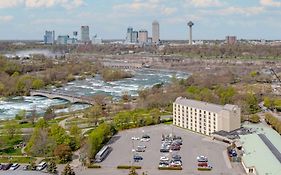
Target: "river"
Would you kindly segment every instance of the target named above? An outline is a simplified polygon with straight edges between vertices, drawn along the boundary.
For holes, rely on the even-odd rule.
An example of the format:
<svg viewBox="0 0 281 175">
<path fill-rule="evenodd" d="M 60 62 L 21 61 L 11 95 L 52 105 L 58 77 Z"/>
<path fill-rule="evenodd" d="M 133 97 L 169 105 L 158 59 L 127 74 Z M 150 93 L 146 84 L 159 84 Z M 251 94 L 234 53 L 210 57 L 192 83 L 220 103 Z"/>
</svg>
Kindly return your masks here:
<svg viewBox="0 0 281 175">
<path fill-rule="evenodd" d="M 141 69 L 139 70 L 135 70 L 133 78 L 130 78 L 112 82 L 105 82 L 98 76 L 92 78 L 88 78 L 84 80 L 78 80 L 71 82 L 60 88 L 54 88 L 51 90 L 71 94 L 87 96 L 92 96 L 98 94 L 102 94 L 109 95 L 116 99 L 120 98 L 125 91 L 132 96 L 138 96 L 138 90 L 151 87 L 158 83 L 169 83 L 174 75 L 178 78 L 187 78 L 188 74 L 183 72 L 164 70 Z M 20 110 L 24 110 L 29 111 L 36 110 L 37 113 L 43 114 L 47 108 L 53 105 L 63 104 L 67 104 L 68 102 L 64 100 L 58 99 L 50 99 L 43 97 L 34 97 L 24 96 L 22 97 L 18 97 L 10 98 L 6 100 L 0 102 L 0 119 L 13 118 Z M 57 113 L 64 112 L 73 111 L 89 107 L 89 105 L 83 104 L 72 104 L 69 108 L 65 109 L 61 109 L 56 111 Z"/>
</svg>

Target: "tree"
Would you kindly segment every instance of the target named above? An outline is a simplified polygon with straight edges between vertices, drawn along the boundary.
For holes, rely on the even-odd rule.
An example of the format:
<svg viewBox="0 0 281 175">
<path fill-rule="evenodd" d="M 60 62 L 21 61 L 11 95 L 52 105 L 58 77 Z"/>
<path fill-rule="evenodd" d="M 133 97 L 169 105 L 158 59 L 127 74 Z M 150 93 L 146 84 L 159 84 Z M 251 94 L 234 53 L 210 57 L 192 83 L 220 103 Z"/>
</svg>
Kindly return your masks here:
<svg viewBox="0 0 281 175">
<path fill-rule="evenodd" d="M 71 149 L 68 145 L 64 144 L 60 144 L 62 145 L 58 145 L 55 149 L 54 151 L 54 155 L 58 157 L 61 163 L 65 163 L 71 161 L 72 159 L 72 153 Z"/>
<path fill-rule="evenodd" d="M 254 114 L 250 116 L 249 121 L 253 123 L 259 123 L 260 122 L 260 118 L 259 115 L 255 114 Z"/>
<path fill-rule="evenodd" d="M 47 167 L 47 171 L 52 174 L 57 174 L 57 166 L 54 160 L 52 159 L 49 163 Z"/>
<path fill-rule="evenodd" d="M 247 111 L 249 114 L 253 114 L 257 112 L 259 109 L 257 97 L 252 93 L 248 93 L 250 94 L 247 94 L 246 99 Z"/>
<path fill-rule="evenodd" d="M 44 118 L 40 118 L 37 122 L 35 128 L 41 129 L 46 128 L 48 127 L 48 123 L 47 122 Z"/>
<path fill-rule="evenodd" d="M 32 89 L 39 89 L 43 87 L 44 87 L 44 83 L 43 80 L 39 79 L 34 79 L 32 82 Z"/>
<path fill-rule="evenodd" d="M 21 110 L 17 113 L 19 114 L 16 114 L 15 119 L 17 120 L 21 120 L 25 118 L 26 118 L 26 111 L 25 110 Z"/>
<path fill-rule="evenodd" d="M 64 144 L 69 145 L 70 141 L 70 138 L 66 132 L 64 128 L 63 128 L 57 124 L 53 124 L 50 129 L 50 133 L 49 131 L 50 137 L 52 137 L 54 139 L 57 144 L 57 145 Z"/>
<path fill-rule="evenodd" d="M 4 125 L 5 135 L 6 136 L 8 140 L 12 140 L 17 138 L 20 135 L 21 131 L 21 130 L 18 123 L 16 122 L 11 121 L 9 122 L 8 123 Z"/>
<path fill-rule="evenodd" d="M 63 175 L 75 175 L 75 173 L 69 164 L 67 164 L 64 169 L 62 173 L 60 174 Z"/>
</svg>

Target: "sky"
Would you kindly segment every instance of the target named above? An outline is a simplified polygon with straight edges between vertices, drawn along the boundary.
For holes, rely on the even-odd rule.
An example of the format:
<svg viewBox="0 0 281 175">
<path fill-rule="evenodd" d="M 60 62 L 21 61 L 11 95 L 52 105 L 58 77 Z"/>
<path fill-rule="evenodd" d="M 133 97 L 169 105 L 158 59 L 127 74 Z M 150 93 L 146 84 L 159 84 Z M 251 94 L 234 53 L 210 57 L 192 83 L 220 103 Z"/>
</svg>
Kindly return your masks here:
<svg viewBox="0 0 281 175">
<path fill-rule="evenodd" d="M 31 39 L 42 40 L 45 30 L 55 30 L 57 35 L 72 35 L 73 30 L 80 32 L 80 25 L 86 25 L 90 26 L 90 33 L 91 37 L 97 34 L 98 37 L 105 39 L 124 39 L 126 35 L 126 29 L 130 26 L 137 30 L 146 29 L 151 36 L 152 21 L 157 20 L 160 24 L 160 38 L 163 40 L 167 39 L 186 40 L 188 36 L 187 22 L 191 20 L 194 22 L 193 31 L 193 38 L 198 40 L 205 39 L 223 39 L 228 35 L 234 35 L 241 39 L 281 39 L 281 0 L 0 0 L 0 40 L 27 40 Z"/>
</svg>

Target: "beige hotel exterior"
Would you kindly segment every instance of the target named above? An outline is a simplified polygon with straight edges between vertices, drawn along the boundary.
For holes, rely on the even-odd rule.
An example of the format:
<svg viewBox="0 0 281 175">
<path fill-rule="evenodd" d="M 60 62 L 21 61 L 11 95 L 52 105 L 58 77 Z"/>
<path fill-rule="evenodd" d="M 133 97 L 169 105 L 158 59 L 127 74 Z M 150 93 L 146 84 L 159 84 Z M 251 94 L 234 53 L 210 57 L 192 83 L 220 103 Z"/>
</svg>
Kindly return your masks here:
<svg viewBox="0 0 281 175">
<path fill-rule="evenodd" d="M 181 97 L 178 97 L 173 104 L 173 123 L 174 125 L 207 135 L 211 135 L 214 131 L 221 131 L 221 130 L 229 132 L 234 130 L 240 128 L 241 124 L 240 116 L 241 112 L 240 108 L 236 105 L 227 104 L 223 106 L 189 99 Z"/>
</svg>

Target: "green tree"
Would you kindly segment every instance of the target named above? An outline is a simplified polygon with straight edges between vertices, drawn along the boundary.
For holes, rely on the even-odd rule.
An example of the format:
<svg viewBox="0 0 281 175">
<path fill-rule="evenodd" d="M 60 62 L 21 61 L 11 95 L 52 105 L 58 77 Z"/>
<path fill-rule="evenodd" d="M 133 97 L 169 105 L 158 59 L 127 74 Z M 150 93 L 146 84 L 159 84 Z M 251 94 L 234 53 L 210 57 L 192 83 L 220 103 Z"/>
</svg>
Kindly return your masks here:
<svg viewBox="0 0 281 175">
<path fill-rule="evenodd" d="M 64 144 L 69 145 L 70 143 L 70 138 L 66 132 L 64 128 L 63 128 L 57 124 L 53 124 L 50 129 L 50 133 L 49 133 L 50 135 L 55 141 L 58 145 Z"/>
<path fill-rule="evenodd" d="M 258 112 L 259 109 L 257 97 L 252 93 L 248 93 L 246 97 L 247 112 L 250 114 L 254 114 L 254 113 Z"/>
<path fill-rule="evenodd" d="M 253 123 L 259 123 L 260 122 L 260 118 L 259 115 L 255 114 L 254 114 L 249 117 L 249 121 Z"/>
<path fill-rule="evenodd" d="M 69 164 L 67 164 L 61 174 L 62 175 L 75 175 L 75 173 Z"/>
<path fill-rule="evenodd" d="M 32 89 L 39 89 L 44 87 L 44 83 L 43 80 L 39 79 L 34 79 L 32 82 Z"/>
<path fill-rule="evenodd" d="M 264 101 L 264 106 L 268 108 L 272 108 L 273 106 L 273 102 L 269 97 L 265 97 L 263 103 Z"/>
<path fill-rule="evenodd" d="M 48 123 L 47 122 L 44 118 L 40 118 L 36 123 L 35 128 L 42 128 L 40 129 L 44 128 L 47 128 L 48 127 Z"/>
<path fill-rule="evenodd" d="M 21 131 L 21 130 L 18 123 L 13 121 L 11 121 L 7 123 L 4 126 L 4 132 L 5 136 L 8 140 L 12 140 L 17 139 L 20 137 Z"/>
<path fill-rule="evenodd" d="M 57 168 L 57 166 L 54 160 L 52 159 L 49 163 L 47 167 L 47 169 L 48 173 L 55 174 L 57 174 L 58 173 Z"/>
<path fill-rule="evenodd" d="M 21 110 L 17 113 L 19 114 L 16 114 L 15 119 L 17 120 L 21 120 L 25 118 L 26 118 L 26 111 L 25 110 Z"/>
</svg>

